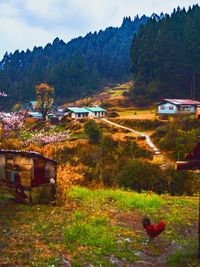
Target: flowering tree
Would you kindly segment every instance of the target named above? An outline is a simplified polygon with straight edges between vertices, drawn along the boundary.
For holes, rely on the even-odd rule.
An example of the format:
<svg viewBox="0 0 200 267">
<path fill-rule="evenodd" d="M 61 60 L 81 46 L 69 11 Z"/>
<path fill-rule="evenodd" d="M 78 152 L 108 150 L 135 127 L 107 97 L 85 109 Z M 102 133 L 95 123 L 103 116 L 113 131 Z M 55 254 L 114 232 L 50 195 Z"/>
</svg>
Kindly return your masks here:
<svg viewBox="0 0 200 267">
<path fill-rule="evenodd" d="M 11 114 L 9 113 L 0 112 L 0 119 L 2 124 L 2 128 L 4 132 L 4 134 L 8 135 L 10 131 L 11 132 L 18 132 L 23 128 L 24 124 L 24 117 L 25 116 L 14 113 Z"/>
<path fill-rule="evenodd" d="M 0 112 L 0 142 L 1 148 L 3 143 L 5 144 L 7 142 L 4 142 L 10 140 L 10 137 L 16 136 L 24 126 L 24 118 L 22 115 L 18 115 L 14 113 L 13 114 Z M 15 145 L 17 144 L 15 141 Z"/>
<path fill-rule="evenodd" d="M 30 139 L 29 138 L 29 142 L 38 142 L 43 145 L 51 143 L 63 142 L 64 141 L 69 137 L 69 133 L 66 131 L 61 132 L 57 133 L 52 133 L 48 134 L 44 131 L 42 131 L 36 134 Z"/>
<path fill-rule="evenodd" d="M 7 97 L 8 96 L 7 93 L 3 92 L 0 91 L 0 97 Z"/>
</svg>

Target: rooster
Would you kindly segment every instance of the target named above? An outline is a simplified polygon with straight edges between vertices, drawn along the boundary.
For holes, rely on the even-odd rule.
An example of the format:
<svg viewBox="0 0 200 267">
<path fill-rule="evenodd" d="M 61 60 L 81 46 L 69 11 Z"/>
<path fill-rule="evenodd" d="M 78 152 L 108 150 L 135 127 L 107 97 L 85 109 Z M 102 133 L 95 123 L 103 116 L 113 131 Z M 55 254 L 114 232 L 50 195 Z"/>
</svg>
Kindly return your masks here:
<svg viewBox="0 0 200 267">
<path fill-rule="evenodd" d="M 164 231 L 166 224 L 167 223 L 163 220 L 161 220 L 159 224 L 152 224 L 150 223 L 150 219 L 148 218 L 143 218 L 142 222 L 143 226 L 145 229 L 150 238 L 150 239 L 154 238 L 160 234 L 160 233 Z"/>
</svg>

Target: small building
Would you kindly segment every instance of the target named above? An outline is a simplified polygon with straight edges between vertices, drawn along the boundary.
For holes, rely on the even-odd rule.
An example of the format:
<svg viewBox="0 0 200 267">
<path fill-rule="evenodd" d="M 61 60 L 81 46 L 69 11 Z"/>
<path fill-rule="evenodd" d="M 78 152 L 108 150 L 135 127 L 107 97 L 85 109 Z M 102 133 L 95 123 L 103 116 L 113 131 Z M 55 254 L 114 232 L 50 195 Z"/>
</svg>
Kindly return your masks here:
<svg viewBox="0 0 200 267">
<path fill-rule="evenodd" d="M 0 182 L 6 185 L 15 196 L 25 201 L 32 202 L 46 202 L 55 196 L 56 188 L 56 184 L 57 164 L 54 160 L 47 158 L 40 154 L 36 152 L 30 151 L 6 150 L 0 150 Z"/>
<path fill-rule="evenodd" d="M 70 117 L 74 119 L 89 118 L 100 118 L 105 117 L 106 113 L 106 110 L 100 107 L 87 107 L 83 108 L 77 107 L 66 107 L 62 112 L 66 115 L 72 116 Z"/>
<path fill-rule="evenodd" d="M 88 116 L 91 118 L 102 118 L 106 116 L 106 110 L 100 107 L 89 107 L 87 108 L 86 108 L 89 112 Z"/>
<path fill-rule="evenodd" d="M 67 108 L 62 111 L 66 114 L 70 115 L 72 117 L 70 118 L 76 119 L 87 118 L 89 114 L 89 111 L 85 108 L 73 107 L 69 107 Z"/>
<path fill-rule="evenodd" d="M 25 105 L 25 112 L 38 112 L 37 103 L 37 101 L 29 101 L 28 104 Z M 58 110 L 58 106 L 54 103 L 52 103 L 52 107 L 51 112 L 57 112 Z"/>
<path fill-rule="evenodd" d="M 166 115 L 185 114 L 195 114 L 197 108 L 199 104 L 200 107 L 200 102 L 198 101 L 193 100 L 189 99 L 165 99 L 160 103 L 158 104 L 157 109 L 157 113 L 160 115 Z"/>
<path fill-rule="evenodd" d="M 29 112 L 25 113 L 25 118 L 33 118 L 37 120 L 42 120 L 43 118 L 42 119 L 42 114 L 39 112 Z"/>
</svg>

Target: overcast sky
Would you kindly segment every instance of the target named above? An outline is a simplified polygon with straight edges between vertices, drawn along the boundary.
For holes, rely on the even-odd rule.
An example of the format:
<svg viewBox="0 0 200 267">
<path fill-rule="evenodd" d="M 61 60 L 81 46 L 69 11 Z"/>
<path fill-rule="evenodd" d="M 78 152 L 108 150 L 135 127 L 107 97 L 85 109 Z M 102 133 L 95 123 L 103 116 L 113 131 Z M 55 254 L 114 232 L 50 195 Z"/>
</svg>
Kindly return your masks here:
<svg viewBox="0 0 200 267">
<path fill-rule="evenodd" d="M 0 60 L 1 60 L 6 51 L 13 52 L 17 49 L 22 50 L 31 49 L 35 46 L 45 46 L 48 42 L 52 42 L 57 36 L 66 42 L 75 37 L 103 29 L 109 26 L 120 26 L 122 22 L 123 17 L 128 16 L 132 18 L 136 15 L 142 16 L 143 14 L 148 15 L 155 13 L 160 14 L 161 12 L 166 13 L 170 13 L 178 6 L 187 8 L 191 5 L 200 3 L 200 0 L 193 1 L 193 0 L 135 0 L 0 0 Z"/>
</svg>

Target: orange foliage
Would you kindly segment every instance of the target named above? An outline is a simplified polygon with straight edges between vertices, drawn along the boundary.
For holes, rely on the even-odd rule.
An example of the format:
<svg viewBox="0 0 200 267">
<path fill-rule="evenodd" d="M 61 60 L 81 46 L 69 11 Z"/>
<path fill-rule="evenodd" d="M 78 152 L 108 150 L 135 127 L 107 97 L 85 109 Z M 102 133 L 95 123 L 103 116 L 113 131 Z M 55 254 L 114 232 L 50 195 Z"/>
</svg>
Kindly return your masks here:
<svg viewBox="0 0 200 267">
<path fill-rule="evenodd" d="M 38 121 L 38 119 L 34 118 L 24 118 L 24 122 L 26 127 L 29 127 L 37 123 Z"/>
<path fill-rule="evenodd" d="M 24 149 L 28 151 L 33 151 L 43 154 L 43 150 L 45 150 L 43 148 L 36 145 L 32 143 L 27 147 Z"/>
<path fill-rule="evenodd" d="M 15 138 L 9 138 L 7 139 L 2 139 L 1 144 L 1 148 L 4 149 L 18 150 L 22 149 L 22 150 L 24 149 L 23 144 L 24 143 L 19 140 Z"/>
<path fill-rule="evenodd" d="M 59 166 L 57 172 L 57 193 L 58 199 L 61 203 L 65 203 L 66 199 L 66 196 L 67 192 L 72 185 L 76 185 L 81 183 L 84 179 L 83 167 L 80 163 L 78 166 L 73 166 L 68 163 L 67 164 L 63 166 Z"/>
</svg>

